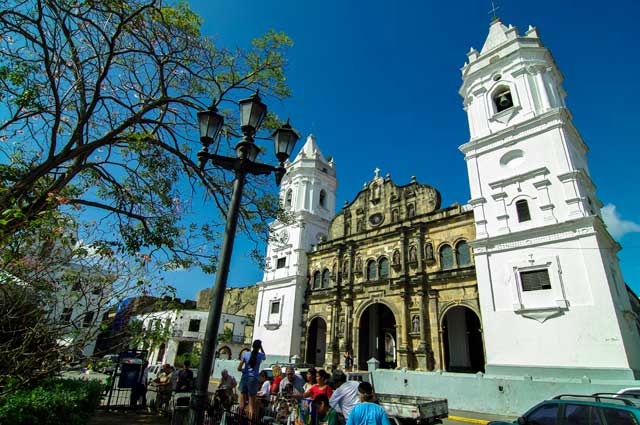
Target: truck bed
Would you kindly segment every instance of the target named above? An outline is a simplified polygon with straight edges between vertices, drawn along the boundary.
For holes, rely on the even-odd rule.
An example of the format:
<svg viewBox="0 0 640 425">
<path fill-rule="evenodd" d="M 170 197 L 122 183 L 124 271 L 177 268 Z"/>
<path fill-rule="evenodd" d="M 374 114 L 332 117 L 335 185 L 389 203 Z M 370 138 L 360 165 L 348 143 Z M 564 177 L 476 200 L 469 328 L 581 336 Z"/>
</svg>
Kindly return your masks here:
<svg viewBox="0 0 640 425">
<path fill-rule="evenodd" d="M 443 398 L 416 396 L 411 396 L 387 394 L 375 394 L 390 418 L 403 419 L 410 419 L 425 423 L 432 423 L 444 418 L 448 417 L 448 404 L 447 399 Z"/>
</svg>

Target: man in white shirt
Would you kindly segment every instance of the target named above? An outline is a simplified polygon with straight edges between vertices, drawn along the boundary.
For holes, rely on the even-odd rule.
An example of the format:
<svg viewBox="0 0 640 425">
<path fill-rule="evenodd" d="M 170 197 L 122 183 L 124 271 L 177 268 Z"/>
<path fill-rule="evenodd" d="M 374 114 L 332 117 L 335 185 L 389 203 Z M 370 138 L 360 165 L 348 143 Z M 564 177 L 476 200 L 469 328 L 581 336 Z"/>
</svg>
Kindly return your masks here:
<svg viewBox="0 0 640 425">
<path fill-rule="evenodd" d="M 347 420 L 351 411 L 356 404 L 360 402 L 358 395 L 358 390 L 359 382 L 346 380 L 346 375 L 340 369 L 333 372 L 332 377 L 335 391 L 329 401 L 330 406 L 343 415 L 346 421 Z"/>
</svg>

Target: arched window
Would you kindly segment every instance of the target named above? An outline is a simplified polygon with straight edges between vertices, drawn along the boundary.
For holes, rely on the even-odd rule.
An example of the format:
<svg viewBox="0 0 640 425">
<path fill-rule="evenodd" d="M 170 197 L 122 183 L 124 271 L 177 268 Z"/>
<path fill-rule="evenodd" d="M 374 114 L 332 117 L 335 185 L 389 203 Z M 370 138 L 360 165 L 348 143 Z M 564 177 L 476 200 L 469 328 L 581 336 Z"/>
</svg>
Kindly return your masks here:
<svg viewBox="0 0 640 425">
<path fill-rule="evenodd" d="M 369 280 L 373 280 L 377 279 L 377 264 L 375 260 L 369 260 L 367 263 L 367 279 Z"/>
<path fill-rule="evenodd" d="M 496 112 L 500 112 L 512 107 L 513 103 L 512 96 L 509 88 L 503 87 L 496 91 L 493 97 L 493 101 L 496 109 Z"/>
<path fill-rule="evenodd" d="M 460 241 L 456 246 L 456 258 L 458 266 L 461 267 L 469 266 L 471 263 L 470 253 L 468 243 L 465 241 Z"/>
<path fill-rule="evenodd" d="M 314 272 L 313 287 L 315 289 L 317 289 L 321 287 L 321 273 L 318 271 Z"/>
<path fill-rule="evenodd" d="M 325 190 L 321 190 L 319 196 L 319 205 L 322 207 L 326 207 L 326 194 Z"/>
<path fill-rule="evenodd" d="M 383 257 L 379 260 L 378 265 L 378 275 L 380 279 L 385 279 L 389 277 L 389 262 L 387 258 Z"/>
<path fill-rule="evenodd" d="M 515 205 L 518 218 L 518 221 L 521 222 L 530 221 L 531 217 L 529 209 L 527 200 L 522 199 L 522 200 L 517 201 Z"/>
<path fill-rule="evenodd" d="M 440 260 L 441 270 L 445 270 L 453 268 L 453 251 L 450 245 L 443 245 L 440 250 Z"/>
<path fill-rule="evenodd" d="M 329 283 L 330 273 L 329 269 L 324 269 L 324 271 L 322 273 L 322 289 L 327 288 L 329 287 Z"/>
<path fill-rule="evenodd" d="M 288 190 L 287 191 L 285 197 L 285 208 L 289 209 L 292 205 L 292 190 L 290 189 Z"/>
</svg>

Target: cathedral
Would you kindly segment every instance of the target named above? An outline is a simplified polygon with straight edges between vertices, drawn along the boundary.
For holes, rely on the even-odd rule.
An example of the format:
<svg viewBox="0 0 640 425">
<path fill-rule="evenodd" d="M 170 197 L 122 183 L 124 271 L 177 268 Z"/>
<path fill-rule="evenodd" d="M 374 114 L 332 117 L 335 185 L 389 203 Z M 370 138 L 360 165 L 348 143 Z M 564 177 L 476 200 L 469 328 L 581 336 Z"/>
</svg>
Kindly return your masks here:
<svg viewBox="0 0 640 425">
<path fill-rule="evenodd" d="M 267 248 L 265 277 L 259 282 L 254 337 L 269 342 L 270 360 L 297 361 L 326 367 L 340 365 L 345 354 L 351 353 L 358 369 L 367 369 L 367 362 L 374 357 L 382 367 L 508 375 L 632 379 L 640 377 L 640 326 L 620 270 L 616 252 L 620 249 L 603 223 L 586 156 L 588 150 L 565 103 L 560 69 L 532 26 L 524 34 L 494 18 L 481 51 L 471 49 L 462 70 L 461 98 L 468 117 L 470 139 L 459 148 L 467 164 L 471 197 L 465 205 L 441 206 L 439 190 L 412 178 L 410 182 L 395 182 L 375 170 L 373 179 L 336 214 L 336 166 L 325 158 L 312 135 L 288 167 L 281 188 L 281 201 L 293 218 L 288 224 L 276 222 L 271 225 L 272 241 Z"/>
</svg>

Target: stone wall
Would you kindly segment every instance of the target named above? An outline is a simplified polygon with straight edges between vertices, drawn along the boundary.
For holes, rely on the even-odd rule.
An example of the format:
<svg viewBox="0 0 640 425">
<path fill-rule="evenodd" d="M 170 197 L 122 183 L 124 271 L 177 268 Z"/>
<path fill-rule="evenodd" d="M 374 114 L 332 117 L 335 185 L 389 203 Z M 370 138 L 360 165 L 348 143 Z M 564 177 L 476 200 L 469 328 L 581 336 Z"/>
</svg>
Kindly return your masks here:
<svg viewBox="0 0 640 425">
<path fill-rule="evenodd" d="M 226 288 L 222 312 L 226 313 L 247 316 L 254 319 L 255 317 L 258 290 L 257 286 L 251 285 L 251 286 L 236 288 Z M 197 309 L 204 310 L 209 310 L 210 298 L 211 289 L 208 288 L 197 292 Z"/>
<path fill-rule="evenodd" d="M 423 372 L 404 370 L 386 370 L 378 369 L 371 374 L 376 393 L 418 396 L 427 396 L 447 398 L 449 409 L 463 410 L 504 415 L 519 416 L 538 403 L 560 394 L 592 394 L 598 392 L 616 392 L 623 388 L 640 387 L 640 381 L 621 381 L 591 379 L 586 376 L 580 379 L 534 378 L 530 376 L 507 376 L 437 372 Z"/>
</svg>

